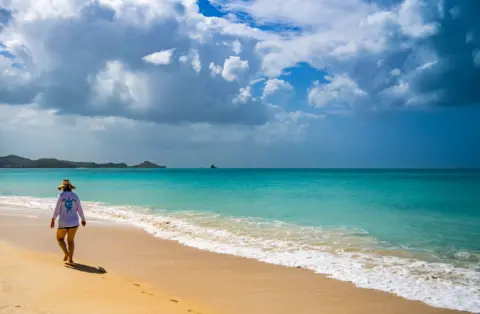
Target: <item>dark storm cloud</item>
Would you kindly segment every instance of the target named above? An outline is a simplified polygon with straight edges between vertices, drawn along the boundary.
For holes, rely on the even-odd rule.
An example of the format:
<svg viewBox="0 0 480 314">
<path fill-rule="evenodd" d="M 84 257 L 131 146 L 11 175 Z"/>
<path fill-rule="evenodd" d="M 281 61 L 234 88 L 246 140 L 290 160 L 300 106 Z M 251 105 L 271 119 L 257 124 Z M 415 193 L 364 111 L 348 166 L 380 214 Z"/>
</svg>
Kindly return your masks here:
<svg viewBox="0 0 480 314">
<path fill-rule="evenodd" d="M 445 0 L 443 8 L 443 18 L 439 20 L 439 26 L 438 33 L 429 38 L 427 44 L 434 50 L 438 57 L 438 62 L 414 78 L 415 92 L 422 94 L 434 93 L 439 96 L 434 104 L 445 106 L 460 106 L 480 103 L 480 90 L 479 86 L 480 76 L 480 1 L 474 0 L 467 0 L 459 1 Z"/>
<path fill-rule="evenodd" d="M 424 3 L 421 13 L 424 22 L 436 26 L 434 32 L 416 37 L 410 37 L 404 33 L 398 23 L 389 25 L 389 31 L 385 33 L 385 39 L 388 43 L 386 49 L 378 53 L 364 55 L 353 59 L 347 63 L 341 64 L 340 72 L 346 72 L 368 96 L 352 100 L 351 105 L 357 111 L 376 109 L 385 110 L 413 105 L 446 107 L 471 105 L 480 103 L 480 90 L 478 86 L 480 77 L 480 1 L 473 0 L 440 2 L 432 0 Z M 390 9 L 404 1 L 381 1 L 369 0 L 368 2 Z"/>
<path fill-rule="evenodd" d="M 175 17 L 162 19 L 147 26 L 124 22 L 116 18 L 113 11 L 95 4 L 84 8 L 80 19 L 67 19 L 55 21 L 55 26 L 50 29 L 44 45 L 49 56 L 53 56 L 55 66 L 49 68 L 27 87 L 36 86 L 35 93 L 25 92 L 17 102 L 0 88 L 1 101 L 12 103 L 24 103 L 35 99 L 42 107 L 57 109 L 59 114 L 78 114 L 88 116 L 119 116 L 139 120 L 165 123 L 204 122 L 218 124 L 236 124 L 257 125 L 265 123 L 268 119 L 266 106 L 259 101 L 251 99 L 241 104 L 233 104 L 233 100 L 241 88 L 246 86 L 248 76 L 238 81 L 228 82 L 220 76 L 212 77 L 209 68 L 210 61 L 223 66 L 224 60 L 233 54 L 231 47 L 224 45 L 202 45 L 188 37 L 186 31 Z M 120 81 L 115 83 L 114 94 L 99 101 L 95 97 L 95 79 L 105 68 L 109 62 L 120 62 L 124 70 L 144 78 L 142 86 L 149 89 L 148 102 L 141 108 L 136 108 L 132 102 L 121 97 L 121 93 L 128 94 L 127 86 Z M 170 48 L 175 48 L 170 64 L 158 66 L 145 62 L 142 58 L 147 55 Z M 191 67 L 192 48 L 198 51 L 202 68 L 199 74 Z M 234 40 L 227 36 L 210 34 L 212 43 Z M 33 31 L 46 25 L 52 21 L 36 21 L 28 26 Z M 173 11 L 181 15 L 186 11 L 177 4 Z M 178 58 L 183 55 L 191 56 L 186 63 L 179 62 Z M 259 65 L 258 61 L 249 64 L 250 71 Z M 140 16 L 145 13 L 140 10 L 135 13 Z M 255 59 L 251 52 L 248 59 Z"/>
</svg>

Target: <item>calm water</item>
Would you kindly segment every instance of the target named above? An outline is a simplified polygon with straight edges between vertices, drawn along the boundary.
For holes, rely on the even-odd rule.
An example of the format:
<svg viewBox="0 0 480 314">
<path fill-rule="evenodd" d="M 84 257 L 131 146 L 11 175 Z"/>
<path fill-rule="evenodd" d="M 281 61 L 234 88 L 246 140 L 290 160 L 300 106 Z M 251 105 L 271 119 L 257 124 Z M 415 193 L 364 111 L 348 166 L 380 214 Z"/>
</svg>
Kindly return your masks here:
<svg viewBox="0 0 480 314">
<path fill-rule="evenodd" d="M 217 252 L 246 256 L 269 262 L 291 266 L 301 266 L 367 287 L 390 291 L 409 298 L 421 300 L 433 305 L 468 310 L 474 312 L 480 311 L 480 171 L 280 170 L 211 169 L 109 170 L 87 169 L 43 170 L 0 169 L 0 206 L 28 207 L 32 210 L 50 210 L 57 192 L 56 187 L 63 178 L 69 178 L 75 185 L 88 213 L 94 216 L 131 222 L 160 237 L 173 239 L 185 244 Z"/>
</svg>

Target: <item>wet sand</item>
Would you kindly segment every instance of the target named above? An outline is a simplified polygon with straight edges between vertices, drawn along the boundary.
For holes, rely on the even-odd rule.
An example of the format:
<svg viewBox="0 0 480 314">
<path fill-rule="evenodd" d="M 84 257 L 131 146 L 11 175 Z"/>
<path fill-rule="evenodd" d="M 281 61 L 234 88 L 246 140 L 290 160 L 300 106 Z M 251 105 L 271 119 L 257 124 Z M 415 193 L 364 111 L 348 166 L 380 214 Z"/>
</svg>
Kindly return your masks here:
<svg viewBox="0 0 480 314">
<path fill-rule="evenodd" d="M 382 291 L 357 288 L 351 283 L 334 280 L 307 270 L 271 265 L 254 260 L 204 251 L 184 246 L 172 241 L 158 239 L 137 228 L 118 224 L 89 223 L 86 228 L 79 228 L 76 241 L 76 261 L 89 269 L 105 269 L 107 274 L 93 273 L 66 268 L 62 260 L 63 256 L 55 240 L 55 230 L 49 228 L 49 216 L 43 214 L 36 218 L 0 215 L 0 242 L 5 242 L 0 247 L 0 274 L 2 289 L 15 286 L 24 288 L 7 290 L 7 301 L 0 299 L 0 314 L 3 306 L 14 306 L 26 293 L 32 311 L 23 311 L 19 308 L 6 308 L 7 313 L 58 313 L 47 308 L 68 308 L 71 302 L 82 309 L 82 313 L 184 313 L 190 312 L 235 314 L 239 313 L 260 314 L 278 313 L 324 314 L 419 313 L 423 314 L 438 313 L 461 313 L 457 311 L 431 307 L 421 302 L 408 300 Z M 71 278 L 75 284 L 71 289 L 72 297 L 64 298 L 64 294 L 68 289 Z M 106 296 L 102 298 L 88 298 L 99 290 Z M 48 280 L 50 284 L 47 290 L 41 290 Z M 47 291 L 51 298 L 40 299 Z M 118 304 L 131 303 L 129 309 Z M 79 293 L 85 293 L 83 297 L 75 298 Z M 78 313 L 73 310 L 59 313 Z M 35 311 L 35 307 L 48 310 Z M 103 311 L 94 310 L 99 306 Z M 157 304 L 155 311 L 150 310 Z"/>
</svg>

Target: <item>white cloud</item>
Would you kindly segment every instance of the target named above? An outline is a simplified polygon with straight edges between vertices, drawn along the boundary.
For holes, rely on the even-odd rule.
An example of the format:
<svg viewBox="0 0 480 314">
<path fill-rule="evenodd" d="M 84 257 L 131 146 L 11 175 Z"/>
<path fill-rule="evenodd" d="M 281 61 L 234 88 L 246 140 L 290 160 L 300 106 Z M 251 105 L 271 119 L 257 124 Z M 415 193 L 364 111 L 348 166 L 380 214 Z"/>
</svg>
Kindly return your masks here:
<svg viewBox="0 0 480 314">
<path fill-rule="evenodd" d="M 15 60 L 14 60 L 3 55 L 0 55 L 0 77 L 4 80 L 5 87 L 21 84 L 27 84 L 32 79 L 31 74 L 27 72 L 15 65 Z"/>
<path fill-rule="evenodd" d="M 409 100 L 413 95 L 410 90 L 410 87 L 408 82 L 404 81 L 399 81 L 397 84 L 390 87 L 382 91 L 381 94 L 383 96 L 389 101 L 393 104 L 394 103 L 398 101 L 402 102 L 407 103 Z"/>
<path fill-rule="evenodd" d="M 202 67 L 201 63 L 200 56 L 197 50 L 193 50 L 192 64 L 192 68 L 198 73 L 200 72 Z"/>
<path fill-rule="evenodd" d="M 263 92 L 263 96 L 264 98 L 270 95 L 282 90 L 287 91 L 291 91 L 293 90 L 293 86 L 289 83 L 283 80 L 279 79 L 268 79 L 266 83 Z"/>
<path fill-rule="evenodd" d="M 26 19 L 23 13 L 15 15 L 15 22 L 8 25 L 0 34 L 0 40 L 23 68 L 12 67 L 5 62 L 0 72 L 0 83 L 8 80 L 8 84 L 0 84 L 0 102 L 25 103 L 37 102 L 41 106 L 58 109 L 64 114 L 68 113 L 85 115 L 114 116 L 161 123 L 237 123 L 249 125 L 264 124 L 269 118 L 268 107 L 253 96 L 250 102 L 238 107 L 231 103 L 240 88 L 257 75 L 260 57 L 252 49 L 246 50 L 242 47 L 242 40 L 273 36 L 244 25 L 237 25 L 225 19 L 205 17 L 198 12 L 198 7 L 194 2 L 176 3 L 169 1 L 128 1 L 105 0 L 98 2 L 70 0 L 59 6 L 50 6 L 48 16 L 37 16 L 40 12 L 30 11 L 35 18 Z M 210 73 L 218 73 L 218 67 L 202 72 L 203 64 L 226 64 L 220 71 L 227 80 L 215 80 Z M 12 10 L 21 10 L 31 6 L 30 0 L 12 1 Z M 236 51 L 242 50 L 242 59 L 230 58 L 233 46 Z M 216 42 L 232 42 L 231 46 L 213 48 Z M 170 65 L 153 67 L 147 64 Z M 14 86 L 15 81 L 24 82 Z M 174 62 L 177 53 L 179 62 Z M 256 66 L 250 68 L 250 62 Z"/>
<path fill-rule="evenodd" d="M 239 40 L 237 38 L 236 40 L 232 42 L 232 48 L 233 52 L 237 55 L 241 53 L 242 49 L 242 46 Z"/>
<path fill-rule="evenodd" d="M 270 144 L 278 141 L 301 142 L 307 137 L 309 128 L 311 127 L 312 123 L 317 123 L 325 117 L 321 115 L 305 113 L 300 111 L 288 112 L 283 111 L 279 106 L 271 105 L 271 108 L 275 115 L 275 119 L 258 128 L 262 132 L 259 132 L 256 137 L 256 141 L 266 144 Z"/>
<path fill-rule="evenodd" d="M 179 62 L 183 63 L 184 64 L 190 63 L 191 68 L 198 74 L 201 71 L 202 67 L 202 63 L 200 57 L 200 55 L 197 49 L 190 49 L 187 55 L 183 55 L 179 57 Z"/>
<path fill-rule="evenodd" d="M 252 99 L 252 93 L 251 86 L 245 86 L 247 87 L 240 88 L 238 95 L 237 94 L 233 100 L 233 103 L 238 104 L 242 104 L 246 103 Z"/>
<path fill-rule="evenodd" d="M 400 95 L 403 95 L 409 92 L 409 84 L 406 82 L 400 81 L 398 84 L 393 86 L 392 89 L 393 92 Z"/>
<path fill-rule="evenodd" d="M 214 163 L 223 166 L 251 167 L 260 166 L 272 166 L 286 158 L 269 151 L 270 146 L 280 142 L 287 143 L 304 141 L 308 135 L 307 130 L 313 124 L 321 123 L 321 116 L 294 112 L 285 112 L 279 107 L 272 108 L 276 113 L 276 117 L 264 125 L 252 127 L 237 125 L 214 125 L 206 123 L 196 123 L 180 125 L 158 124 L 115 117 L 90 117 L 74 115 L 57 115 L 54 109 L 43 109 L 37 105 L 19 106 L 0 105 L 0 155 L 16 154 L 32 158 L 38 158 L 48 156 L 64 159 L 82 161 L 117 162 L 138 163 L 146 159 L 173 167 L 204 167 Z M 65 151 L 63 143 L 70 141 L 73 133 L 80 144 Z M 271 157 L 264 159 L 258 157 L 266 154 Z M 247 86 L 243 91 L 249 91 Z M 250 153 L 245 155 L 245 149 Z M 18 145 L 19 141 L 25 145 Z M 55 136 L 51 136 L 54 131 Z"/>
<path fill-rule="evenodd" d="M 319 1 L 309 0 L 303 1 L 300 6 L 297 0 L 268 0 L 240 1 L 234 0 L 218 2 L 231 12 L 238 11 L 248 13 L 260 23 L 273 23 L 304 28 L 309 30 L 298 33 L 287 33 L 281 38 L 270 38 L 257 43 L 257 51 L 264 56 L 262 64 L 264 72 L 271 78 L 279 76 L 286 68 L 295 66 L 298 62 L 306 62 L 319 69 L 323 69 L 328 63 L 330 71 L 337 72 L 345 72 L 345 66 L 359 58 L 386 53 L 399 43 L 391 42 L 396 38 L 395 34 L 399 29 L 406 43 L 411 39 L 430 36 L 435 33 L 437 27 L 435 23 L 425 21 L 423 13 L 426 9 L 420 0 L 406 0 L 397 6 L 392 6 L 387 9 L 378 6 L 373 2 L 368 2 L 361 0 L 349 0 L 340 2 L 332 0 L 323 0 Z"/>
<path fill-rule="evenodd" d="M 19 0 L 11 2 L 10 7 L 18 13 L 15 23 L 3 31 L 0 37 L 1 42 L 17 42 L 15 50 L 27 66 L 26 76 L 35 78 L 36 74 L 51 75 L 78 78 L 76 84 L 82 87 L 81 80 L 95 75 L 99 64 L 119 59 L 129 71 L 140 77 L 150 86 L 169 86 L 170 90 L 150 91 L 146 106 L 156 110 L 147 116 L 157 118 L 165 113 L 164 102 L 178 101 L 183 103 L 191 101 L 190 97 L 171 96 L 177 84 L 193 84 L 181 88 L 208 104 L 214 99 L 227 104 L 247 81 L 266 76 L 273 80 L 302 61 L 319 69 L 328 68 L 329 74 L 337 76 L 343 73 L 366 86 L 362 91 L 369 93 L 369 86 L 376 86 L 373 90 L 382 90 L 377 86 L 381 79 L 378 74 L 371 75 L 373 82 L 366 82 L 366 75 L 362 76 L 355 72 L 370 60 L 389 59 L 389 55 L 398 52 L 417 38 L 425 37 L 435 33 L 438 26 L 427 18 L 428 7 L 419 0 L 405 0 L 396 5 L 384 6 L 361 0 L 348 0 L 341 2 L 330 0 L 304 0 L 300 6 L 297 0 L 255 0 L 251 1 L 229 0 L 216 3 L 226 10 L 226 17 L 206 17 L 201 14 L 196 1 L 104 0 L 94 2 L 87 0 L 61 0 L 55 3 L 48 1 Z M 298 27 L 303 30 L 264 31 L 254 26 L 269 23 Z M 213 78 L 219 74 L 233 86 L 211 86 L 221 81 L 205 79 L 201 70 L 203 64 L 209 65 L 208 77 Z M 135 60 L 140 58 L 149 63 L 170 66 L 166 69 L 139 70 Z M 66 72 L 65 64 L 78 63 L 83 57 L 88 65 L 74 74 Z M 178 60 L 181 65 L 188 64 L 202 84 L 195 82 L 185 66 L 177 68 L 173 60 L 173 52 L 179 55 Z M 48 98 L 62 90 L 69 91 L 74 87 L 70 86 L 51 91 L 37 90 L 50 103 L 57 103 Z M 410 70 L 396 64 L 394 67 L 377 70 L 390 72 L 393 77 L 398 77 L 396 68 L 404 75 Z M 78 35 L 65 36 L 66 32 L 80 34 L 95 27 L 95 32 L 89 31 L 89 41 Z M 273 81 L 267 81 L 263 96 L 267 96 L 274 87 Z M 252 20 L 248 25 L 242 22 L 242 12 L 249 14 Z M 113 19 L 107 23 L 101 18 L 112 13 Z M 185 116 L 186 109 L 182 114 L 173 113 L 169 107 L 169 116 Z M 402 38 L 403 42 L 394 44 L 393 38 Z M 89 56 L 75 51 L 91 51 Z M 69 38 L 78 38 L 78 45 Z M 269 110 L 259 105 L 262 111 Z M 78 92 L 89 95 L 89 91 Z M 101 60 L 94 60 L 97 54 Z M 388 82 L 395 84 L 394 78 Z"/>
<path fill-rule="evenodd" d="M 211 75 L 214 76 L 220 75 L 222 71 L 222 67 L 218 65 L 214 64 L 216 63 L 211 62 L 209 66 L 209 68 L 211 71 Z"/>
<path fill-rule="evenodd" d="M 422 0 L 405 0 L 400 6 L 398 13 L 397 20 L 403 31 L 406 34 L 413 37 L 424 37 L 432 35 L 437 32 L 437 25 L 434 23 L 425 23 L 422 17 L 422 11 L 426 7 Z"/>
<path fill-rule="evenodd" d="M 92 104 L 96 106 L 101 106 L 113 101 L 122 104 L 127 107 L 137 109 L 147 107 L 149 106 L 149 98 L 150 94 L 148 80 L 143 74 L 136 74 L 125 69 L 124 65 L 118 60 L 106 62 L 105 66 L 94 78 L 90 77 L 89 81 L 92 83 L 93 99 Z"/>
<path fill-rule="evenodd" d="M 331 51 L 331 55 L 340 58 L 347 58 L 353 55 L 355 55 L 358 51 L 357 46 L 355 42 L 349 42 L 347 43 L 339 46 L 335 48 Z"/>
<path fill-rule="evenodd" d="M 83 13 L 84 8 L 94 4 L 98 4 L 113 11 L 116 17 L 123 20 L 127 20 L 132 23 L 144 24 L 148 24 L 157 19 L 172 17 L 175 15 L 176 2 L 165 0 L 150 1 L 152 0 L 125 0 L 121 1 L 115 0 L 99 0 L 97 1 L 87 0 L 15 0 L 6 2 L 6 7 L 17 11 L 17 19 L 22 21 L 31 22 L 53 20 L 63 20 L 77 18 Z"/>
<path fill-rule="evenodd" d="M 314 26 L 318 28 L 332 27 L 333 22 L 344 23 L 343 20 L 334 20 L 350 9 L 351 16 L 343 15 L 344 19 L 349 19 L 359 11 L 365 12 L 369 10 L 369 5 L 362 5 L 361 1 L 355 0 L 348 0 L 341 2 L 325 0 L 318 1 L 306 0 L 300 3 L 295 0 L 289 0 L 285 1 L 279 0 L 273 0 L 263 1 L 257 0 L 246 2 L 238 0 L 230 1 L 216 2 L 232 12 L 244 12 L 249 14 L 259 23 L 273 23 L 292 24 L 300 26 Z"/>
<path fill-rule="evenodd" d="M 261 77 L 260 78 L 252 79 L 249 83 L 249 85 L 253 85 L 252 86 L 264 81 L 265 81 L 265 78 Z"/>
<path fill-rule="evenodd" d="M 280 107 L 288 100 L 284 92 L 294 95 L 295 87 L 279 78 L 281 74 L 294 71 L 298 63 L 307 64 L 329 74 L 331 81 L 324 83 L 316 82 L 308 91 L 308 102 L 315 108 L 352 108 L 367 104 L 379 105 L 392 99 L 412 104 L 413 99 L 428 99 L 416 94 L 413 77 L 421 68 L 437 66 L 435 51 L 421 42 L 437 31 L 438 25 L 433 21 L 429 6 L 418 0 L 391 1 L 391 5 L 379 5 L 377 1 L 351 0 L 340 1 L 328 0 L 256 0 L 249 1 L 233 0 L 217 1 L 226 12 L 225 17 L 206 17 L 200 13 L 198 3 L 192 0 L 173 1 L 167 0 L 65 0 L 53 1 L 14 0 L 8 5 L 15 13 L 14 20 L 0 32 L 0 40 L 15 59 L 0 56 L 0 101 L 14 104 L 35 102 L 46 108 L 53 108 L 64 114 L 88 116 L 107 116 L 166 124 L 184 123 L 197 125 L 240 124 L 247 127 L 267 125 L 268 130 L 281 129 L 281 123 L 293 123 L 295 116 L 283 111 L 277 115 L 275 106 Z M 266 79 L 264 90 L 252 85 Z M 478 64 L 478 55 L 474 52 L 473 62 Z M 245 23 L 244 13 L 248 13 L 250 21 Z M 466 35 L 466 40 L 474 41 L 473 35 Z M 294 105 L 307 105 L 298 101 Z"/>
<path fill-rule="evenodd" d="M 241 60 L 240 57 L 236 56 L 231 56 L 226 59 L 225 59 L 223 67 L 222 74 L 221 72 L 223 78 L 228 81 L 232 81 L 237 80 L 239 75 L 243 73 L 247 70 L 249 69 L 249 64 L 247 60 Z"/>
<path fill-rule="evenodd" d="M 158 52 L 153 53 L 143 57 L 142 59 L 146 62 L 151 63 L 157 65 L 163 65 L 170 64 L 172 59 L 172 56 L 175 50 L 174 48 L 170 49 L 169 49 Z"/>
<path fill-rule="evenodd" d="M 432 22 L 425 21 L 422 12 L 428 8 L 422 0 L 405 0 L 400 3 L 398 7 L 388 11 L 382 10 L 375 12 L 366 17 L 366 24 L 383 28 L 388 27 L 383 31 L 388 31 L 390 26 L 398 25 L 404 34 L 414 38 L 421 37 L 426 37 L 434 34 L 437 30 L 437 24 Z"/>
<path fill-rule="evenodd" d="M 327 77 L 330 81 L 327 83 L 321 85 L 319 81 L 315 81 L 313 85 L 308 92 L 308 102 L 313 106 L 319 108 L 324 108 L 328 106 L 341 107 L 351 107 L 354 102 L 358 101 L 358 99 L 367 95 L 367 93 L 358 87 L 357 83 L 344 74 L 343 74 L 332 77 Z"/>
<path fill-rule="evenodd" d="M 18 1 L 18 3 L 14 3 L 17 1 L 12 1 L 15 8 L 19 9 L 19 13 L 24 20 L 29 21 L 37 20 L 56 19 L 68 18 L 76 16 L 79 12 L 79 8 L 74 1 L 68 0 L 51 1 L 47 0 L 32 0 L 30 1 Z"/>
</svg>

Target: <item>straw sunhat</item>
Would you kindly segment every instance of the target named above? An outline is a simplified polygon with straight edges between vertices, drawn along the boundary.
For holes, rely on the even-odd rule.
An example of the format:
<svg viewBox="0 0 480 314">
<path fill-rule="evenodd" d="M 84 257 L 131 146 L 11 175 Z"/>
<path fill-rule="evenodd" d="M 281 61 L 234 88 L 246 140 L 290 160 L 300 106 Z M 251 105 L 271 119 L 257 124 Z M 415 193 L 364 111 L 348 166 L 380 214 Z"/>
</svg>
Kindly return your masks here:
<svg viewBox="0 0 480 314">
<path fill-rule="evenodd" d="M 64 179 L 61 184 L 56 188 L 59 190 L 63 190 L 67 187 L 68 187 L 72 190 L 76 189 L 76 187 L 71 184 L 70 180 L 66 179 Z"/>
</svg>

